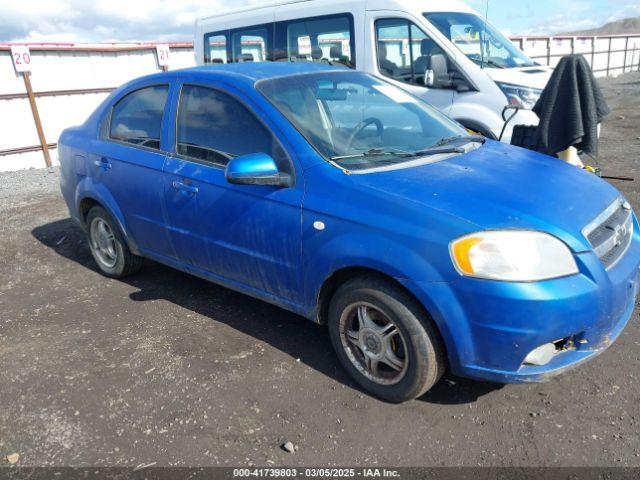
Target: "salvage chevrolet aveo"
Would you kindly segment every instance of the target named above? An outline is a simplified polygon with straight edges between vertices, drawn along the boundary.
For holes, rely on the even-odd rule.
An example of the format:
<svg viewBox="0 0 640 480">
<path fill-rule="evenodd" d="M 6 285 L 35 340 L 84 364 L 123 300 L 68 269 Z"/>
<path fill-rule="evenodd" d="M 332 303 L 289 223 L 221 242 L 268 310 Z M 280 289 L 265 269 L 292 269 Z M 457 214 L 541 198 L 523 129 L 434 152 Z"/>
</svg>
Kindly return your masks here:
<svg viewBox="0 0 640 480">
<path fill-rule="evenodd" d="M 400 402 L 418 397 L 431 388 L 447 368 L 459 376 L 506 383 L 540 381 L 598 355 L 616 339 L 631 318 L 638 289 L 640 238 L 636 216 L 620 192 L 594 175 L 550 157 L 476 137 L 425 103 L 383 80 L 364 73 L 328 66 L 296 63 L 240 64 L 203 67 L 155 75 L 131 82 L 113 93 L 82 126 L 66 130 L 60 139 L 61 189 L 72 216 L 87 232 L 91 251 L 101 272 L 116 279 L 137 272 L 145 257 L 270 302 L 327 326 L 340 362 L 362 387 L 387 401 Z"/>
</svg>

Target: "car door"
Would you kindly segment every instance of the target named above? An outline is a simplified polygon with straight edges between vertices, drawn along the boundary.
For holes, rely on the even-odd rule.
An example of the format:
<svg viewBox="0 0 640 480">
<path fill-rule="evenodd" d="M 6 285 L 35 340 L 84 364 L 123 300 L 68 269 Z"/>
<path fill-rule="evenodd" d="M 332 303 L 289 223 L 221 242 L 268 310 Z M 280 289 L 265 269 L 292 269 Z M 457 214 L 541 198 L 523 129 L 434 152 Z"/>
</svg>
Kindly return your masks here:
<svg viewBox="0 0 640 480">
<path fill-rule="evenodd" d="M 88 160 L 92 178 L 97 190 L 105 197 L 105 201 L 120 209 L 126 223 L 125 227 L 142 253 L 152 256 L 166 256 L 171 254 L 172 250 L 164 225 L 164 218 L 162 206 L 163 180 L 163 167 L 166 154 L 166 139 L 163 139 L 170 84 L 162 83 L 142 84 L 134 87 L 117 100 L 103 121 L 100 138 L 94 152 Z"/>
<path fill-rule="evenodd" d="M 263 115 L 239 99 L 238 92 L 231 87 L 183 84 L 175 109 L 176 124 L 173 154 L 166 159 L 164 189 L 167 222 L 173 247 L 186 268 L 195 272 L 272 296 L 287 299 L 294 298 L 299 289 L 301 246 L 301 220 L 303 185 L 299 180 L 291 188 L 251 185 L 232 185 L 225 179 L 225 168 L 230 158 L 263 151 L 273 157 L 281 170 L 295 176 L 294 165 L 275 135 L 258 117 Z"/>
<path fill-rule="evenodd" d="M 425 80 L 425 72 L 429 67 L 431 56 L 435 54 L 442 54 L 449 67 L 453 66 L 454 59 L 438 44 L 418 26 L 409 19 L 398 16 L 398 12 L 375 11 L 367 13 L 367 24 L 372 25 L 374 29 L 366 29 L 373 38 L 369 38 L 367 43 L 372 49 L 368 56 L 368 70 L 388 80 L 412 94 L 423 99 L 443 112 L 448 114 L 455 99 L 455 89 L 436 85 L 431 87 L 427 86 Z"/>
</svg>

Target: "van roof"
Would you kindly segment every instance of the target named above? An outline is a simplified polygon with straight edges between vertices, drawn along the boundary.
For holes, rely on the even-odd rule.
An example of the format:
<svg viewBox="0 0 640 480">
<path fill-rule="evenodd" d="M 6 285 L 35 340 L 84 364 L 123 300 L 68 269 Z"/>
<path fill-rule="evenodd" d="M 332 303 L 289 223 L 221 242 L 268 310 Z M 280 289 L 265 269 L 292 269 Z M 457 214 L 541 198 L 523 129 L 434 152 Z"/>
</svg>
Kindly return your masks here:
<svg viewBox="0 0 640 480">
<path fill-rule="evenodd" d="M 461 0 L 356 0 L 351 3 L 360 3 L 364 4 L 367 10 L 379 10 L 383 9 L 426 12 L 448 12 L 455 11 L 475 13 L 473 9 Z M 316 6 L 321 5 L 325 3 L 333 8 L 336 12 L 349 10 L 349 8 L 341 8 L 337 6 L 335 0 L 267 0 L 267 1 L 255 3 L 243 7 L 224 10 L 218 13 L 201 17 L 198 22 L 214 19 L 223 16 L 266 8 L 301 3 L 312 3 Z"/>
</svg>

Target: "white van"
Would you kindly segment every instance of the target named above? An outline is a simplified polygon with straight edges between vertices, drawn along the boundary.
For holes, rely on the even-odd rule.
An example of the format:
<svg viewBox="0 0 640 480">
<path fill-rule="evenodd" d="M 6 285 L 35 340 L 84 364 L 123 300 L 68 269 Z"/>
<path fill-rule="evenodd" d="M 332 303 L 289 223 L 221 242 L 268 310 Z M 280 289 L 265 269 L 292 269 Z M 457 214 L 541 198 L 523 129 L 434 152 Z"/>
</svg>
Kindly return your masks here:
<svg viewBox="0 0 640 480">
<path fill-rule="evenodd" d="M 530 111 L 550 77 L 551 69 L 537 64 L 520 51 L 503 35 L 470 7 L 458 0 L 282 0 L 217 14 L 197 20 L 195 46 L 198 64 L 252 61 L 310 61 L 342 64 L 380 76 L 432 104 L 469 129 L 491 138 L 498 138 L 504 125 L 502 114 L 506 105 L 518 106 L 522 109 L 506 130 L 503 141 L 510 142 L 511 127 L 516 124 L 534 125 L 538 123 L 537 115 Z"/>
</svg>

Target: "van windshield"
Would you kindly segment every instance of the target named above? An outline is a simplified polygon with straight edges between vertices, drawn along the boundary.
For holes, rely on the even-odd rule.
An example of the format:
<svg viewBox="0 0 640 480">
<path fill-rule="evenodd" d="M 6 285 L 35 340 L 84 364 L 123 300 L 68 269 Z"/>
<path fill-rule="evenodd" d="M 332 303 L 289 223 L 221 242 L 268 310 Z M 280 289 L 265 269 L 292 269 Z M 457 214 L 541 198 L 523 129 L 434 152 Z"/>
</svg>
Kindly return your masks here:
<svg viewBox="0 0 640 480">
<path fill-rule="evenodd" d="M 537 65 L 517 48 L 498 30 L 486 23 L 484 19 L 474 14 L 457 12 L 424 13 L 424 15 L 434 26 L 463 52 L 470 59 L 483 67 L 508 68 L 526 67 Z"/>
<path fill-rule="evenodd" d="M 257 84 L 257 89 L 281 111 L 321 155 L 348 170 L 360 170 L 393 165 L 427 154 L 447 154 L 462 153 L 460 146 L 468 140 L 466 130 L 427 104 L 385 81 L 364 73 L 351 71 L 327 71 L 321 73 L 303 74 L 264 80 Z M 433 149 L 446 144 L 447 148 Z"/>
</svg>

